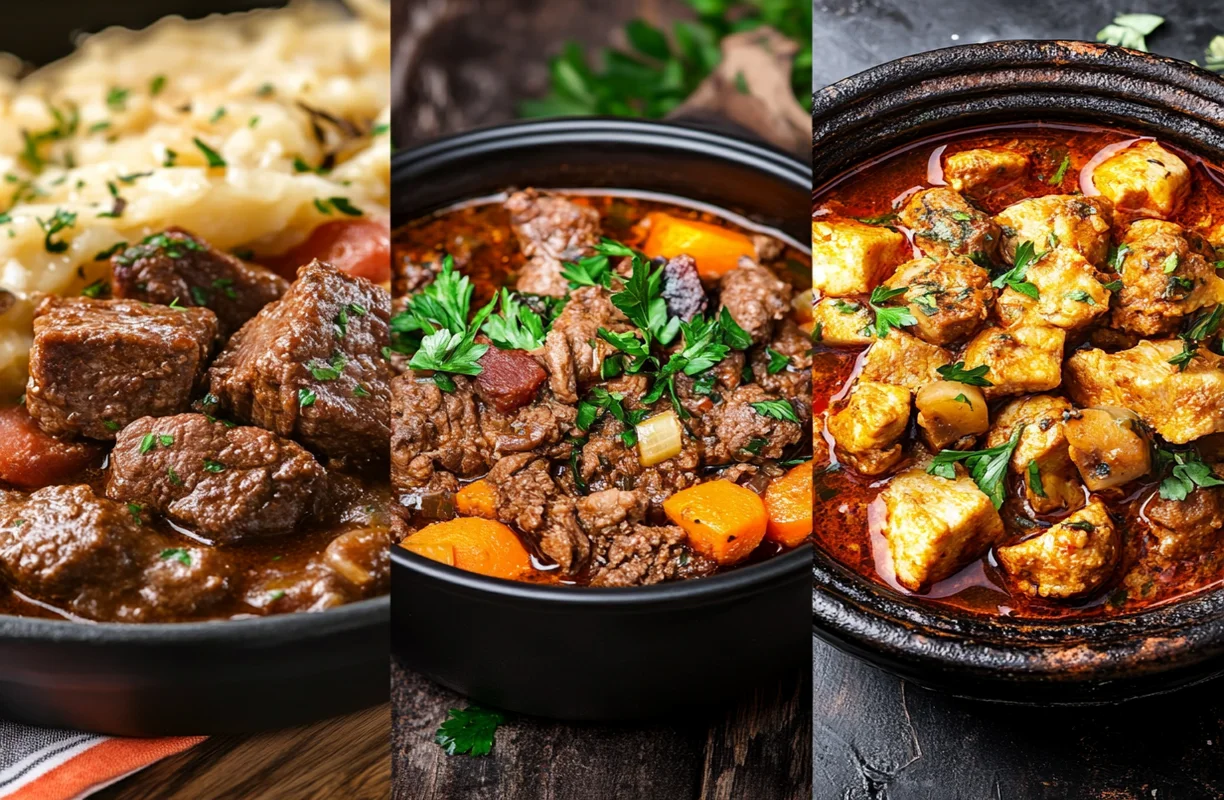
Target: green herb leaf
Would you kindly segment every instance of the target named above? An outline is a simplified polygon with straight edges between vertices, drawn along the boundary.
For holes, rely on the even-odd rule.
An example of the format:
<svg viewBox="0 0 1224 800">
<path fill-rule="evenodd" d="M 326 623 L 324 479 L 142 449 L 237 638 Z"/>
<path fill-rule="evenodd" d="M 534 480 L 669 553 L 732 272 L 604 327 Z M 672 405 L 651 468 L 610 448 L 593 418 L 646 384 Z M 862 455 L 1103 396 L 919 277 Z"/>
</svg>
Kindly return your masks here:
<svg viewBox="0 0 1224 800">
<path fill-rule="evenodd" d="M 56 241 L 52 238 L 58 233 L 75 226 L 77 216 L 76 212 L 68 212 L 56 207 L 52 217 L 47 220 L 35 218 L 45 234 L 44 241 L 44 246 L 47 252 L 60 253 L 67 251 L 68 244 L 62 240 Z"/>
<path fill-rule="evenodd" d="M 305 408 L 314 404 L 317 399 L 317 394 L 312 390 L 304 388 L 298 390 L 298 400 L 300 408 Z"/>
<path fill-rule="evenodd" d="M 1180 259 L 1177 252 L 1171 252 L 1164 260 L 1161 267 L 1163 274 L 1171 274 L 1177 269 L 1180 263 Z"/>
<path fill-rule="evenodd" d="M 938 367 L 936 371 L 945 380 L 957 382 L 972 386 L 985 387 L 994 386 L 992 382 L 985 378 L 990 369 L 989 365 L 984 364 L 967 370 L 964 361 L 959 361 L 951 364 Z"/>
<path fill-rule="evenodd" d="M 156 96 L 162 92 L 168 80 L 164 74 L 158 74 L 151 79 L 149 89 L 150 96 Z"/>
<path fill-rule="evenodd" d="M 1048 182 L 1050 185 L 1057 186 L 1061 184 L 1071 163 L 1071 158 L 1068 153 L 1063 159 L 1056 171 Z"/>
<path fill-rule="evenodd" d="M 1156 452 L 1159 475 L 1168 470 L 1169 475 L 1160 482 L 1159 493 L 1164 500 L 1183 501 L 1198 487 L 1208 487 L 1224 485 L 1224 481 L 1216 477 L 1210 466 L 1204 463 L 1196 450 L 1172 450 L 1157 448 Z"/>
<path fill-rule="evenodd" d="M 210 168 L 226 167 L 227 163 L 221 155 L 210 147 L 198 137 L 193 137 L 193 142 L 204 156 Z M 167 154 L 171 153 L 168 149 Z"/>
<path fill-rule="evenodd" d="M 1081 289 L 1077 289 L 1066 292 L 1064 296 L 1074 301 L 1091 305 L 1096 305 L 1095 300 L 1085 291 Z"/>
<path fill-rule="evenodd" d="M 500 294 L 500 314 L 490 314 L 483 325 L 483 332 L 501 349 L 534 350 L 542 346 L 545 339 L 545 326 L 541 317 L 529 307 L 515 299 L 508 289 L 502 287 Z"/>
<path fill-rule="evenodd" d="M 1147 52 L 1146 36 L 1149 35 L 1164 23 L 1164 18 L 1154 14 L 1138 13 L 1120 14 L 1115 17 L 1112 24 L 1108 25 L 1097 33 L 1097 41 L 1141 51 Z"/>
<path fill-rule="evenodd" d="M 928 473 L 951 479 L 955 478 L 954 462 L 963 462 L 976 484 L 990 499 L 996 509 L 1001 508 L 1004 497 L 1004 481 L 1011 456 L 1018 442 L 1024 425 L 1017 425 L 1008 442 L 986 450 L 968 451 L 942 450 L 937 454 L 927 469 Z"/>
<path fill-rule="evenodd" d="M 763 416 L 769 417 L 781 420 L 786 420 L 798 423 L 799 420 L 790 402 L 784 399 L 762 401 L 751 404 L 754 410 Z"/>
<path fill-rule="evenodd" d="M 139 450 L 139 454 L 145 454 L 156 448 L 156 436 L 152 433 L 148 433 L 142 438 Z"/>
<path fill-rule="evenodd" d="M 220 462 L 211 459 L 205 458 L 203 462 L 205 471 L 212 473 L 220 473 L 226 469 L 226 465 Z"/>
<path fill-rule="evenodd" d="M 494 745 L 496 729 L 504 722 L 504 717 L 499 713 L 476 706 L 470 706 L 462 710 L 452 709 L 448 710 L 448 718 L 438 729 L 435 734 L 435 742 L 442 746 L 447 755 L 464 754 L 475 756 L 483 756 L 488 754 Z"/>
<path fill-rule="evenodd" d="M 888 307 L 881 305 L 893 298 L 904 294 L 909 287 L 886 288 L 883 284 L 874 288 L 869 299 L 869 305 L 875 313 L 875 333 L 880 338 L 885 338 L 888 334 L 890 328 L 898 328 L 916 325 L 918 320 L 911 314 L 906 306 L 894 307 Z"/>
<path fill-rule="evenodd" d="M 191 555 L 189 551 L 183 548 L 172 548 L 170 549 L 163 549 L 160 554 L 161 560 L 176 560 L 185 565 L 190 566 L 192 563 Z"/>
<path fill-rule="evenodd" d="M 771 349 L 766 347 L 766 353 L 769 359 L 767 370 L 768 374 L 776 374 L 785 370 L 789 365 L 790 361 L 789 357 Z"/>
<path fill-rule="evenodd" d="M 1027 467 L 1028 483 L 1030 488 L 1036 497 L 1043 498 L 1047 497 L 1040 474 L 1039 466 L 1036 460 L 1029 460 Z"/>
</svg>

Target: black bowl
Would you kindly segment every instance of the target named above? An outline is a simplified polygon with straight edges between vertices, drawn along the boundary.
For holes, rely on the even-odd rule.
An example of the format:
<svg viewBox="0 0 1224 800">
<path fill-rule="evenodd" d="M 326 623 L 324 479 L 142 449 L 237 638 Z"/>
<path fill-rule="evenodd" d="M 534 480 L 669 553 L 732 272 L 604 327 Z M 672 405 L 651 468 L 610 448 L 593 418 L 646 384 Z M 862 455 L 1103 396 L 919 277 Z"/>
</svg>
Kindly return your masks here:
<svg viewBox="0 0 1224 800">
<path fill-rule="evenodd" d="M 826 87 L 813 96 L 813 162 L 815 195 L 853 166 L 917 140 L 984 125 L 1037 121 L 1111 126 L 1146 133 L 1217 164 L 1224 163 L 1224 80 L 1186 63 L 1113 47 L 1081 42 L 1017 41 L 955 47 L 899 59 Z M 1164 692 L 1224 673 L 1224 593 L 1209 592 L 1147 612 L 1097 620 L 1064 621 L 1016 620 L 960 613 L 897 593 L 856 574 L 816 547 L 812 607 L 815 635 L 916 683 L 960 695 L 1014 702 L 1083 704 L 1114 701 Z"/>
<path fill-rule="evenodd" d="M 381 597 L 318 613 L 288 614 L 257 619 L 173 624 L 95 624 L 0 616 L 0 718 L 50 727 L 63 727 L 122 736 L 150 736 L 237 733 L 296 725 L 385 702 L 389 683 L 388 640 L 390 599 Z"/>
<path fill-rule="evenodd" d="M 709 578 L 647 587 L 619 589 L 538 586 L 473 575 L 392 547 L 393 645 L 407 666 L 478 701 L 507 710 L 572 720 L 614 720 L 650 717 L 687 707 L 712 706 L 759 682 L 808 663 L 810 641 L 805 618 L 810 547 Z M 515 124 L 464 134 L 395 155 L 392 165 L 393 219 L 398 225 L 461 201 L 494 194 L 510 187 L 625 189 L 665 193 L 719 206 L 780 230 L 802 243 L 808 240 L 807 200 L 811 184 L 808 166 L 782 153 L 717 134 L 673 125 L 622 120 L 578 119 Z"/>
</svg>

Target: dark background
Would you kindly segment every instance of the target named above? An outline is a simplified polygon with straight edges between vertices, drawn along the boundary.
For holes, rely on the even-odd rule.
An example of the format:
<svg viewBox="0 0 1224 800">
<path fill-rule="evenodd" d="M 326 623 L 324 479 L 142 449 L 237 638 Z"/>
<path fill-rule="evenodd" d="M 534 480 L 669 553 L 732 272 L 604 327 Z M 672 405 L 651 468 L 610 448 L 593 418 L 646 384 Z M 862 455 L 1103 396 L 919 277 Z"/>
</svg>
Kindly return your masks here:
<svg viewBox="0 0 1224 800">
<path fill-rule="evenodd" d="M 1141 800 L 1200 800 L 1224 796 L 1224 681 L 1170 695 L 1096 710 L 1003 706 L 956 699 L 920 689 L 876 670 L 813 639 L 814 800 Z M 1204 48 L 1214 35 L 1224 33 L 1224 2 L 1155 0 L 1139 3 L 1056 0 L 977 0 L 841 0 L 814 4 L 814 86 L 819 87 L 893 58 L 952 45 L 1011 38 L 1092 39 L 1118 12 L 1147 12 L 1164 16 L 1167 23 L 1146 39 L 1152 52 L 1202 61 Z"/>
</svg>

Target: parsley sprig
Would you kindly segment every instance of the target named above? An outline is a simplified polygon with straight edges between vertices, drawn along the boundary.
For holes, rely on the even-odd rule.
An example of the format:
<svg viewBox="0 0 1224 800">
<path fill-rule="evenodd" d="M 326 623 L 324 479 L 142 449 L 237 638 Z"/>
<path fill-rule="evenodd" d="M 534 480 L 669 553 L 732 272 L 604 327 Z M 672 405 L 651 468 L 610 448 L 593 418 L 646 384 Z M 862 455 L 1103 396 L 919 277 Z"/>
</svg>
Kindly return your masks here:
<svg viewBox="0 0 1224 800">
<path fill-rule="evenodd" d="M 484 333 L 499 347 L 505 349 L 532 350 L 543 346 L 545 338 L 545 324 L 543 319 L 532 309 L 515 298 L 507 288 L 503 287 L 500 294 L 500 313 L 489 315 L 483 326 Z"/>
<path fill-rule="evenodd" d="M 875 332 L 878 338 L 885 338 L 888 334 L 890 328 L 898 328 L 916 325 L 918 320 L 911 314 L 906 306 L 886 306 L 883 304 L 909 290 L 907 286 L 891 288 L 881 285 L 874 288 L 869 299 L 869 305 L 875 314 Z"/>
<path fill-rule="evenodd" d="M 937 367 L 936 371 L 944 380 L 962 383 L 967 385 L 983 387 L 994 386 L 992 382 L 985 377 L 989 371 L 989 365 L 984 364 L 970 369 L 966 369 L 964 360 L 947 365 Z"/>
<path fill-rule="evenodd" d="M 1045 255 L 1036 253 L 1034 245 L 1030 240 L 1018 245 L 1012 268 L 994 278 L 992 286 L 998 289 L 1008 286 L 1020 293 L 1034 299 L 1039 299 L 1039 289 L 1025 278 L 1029 267 Z"/>
<path fill-rule="evenodd" d="M 650 413 L 645 409 L 626 410 L 623 405 L 624 396 L 619 393 L 608 392 L 604 387 L 592 387 L 587 397 L 579 403 L 576 424 L 581 430 L 588 430 L 608 413 L 626 428 L 620 435 L 625 447 L 634 447 L 637 443 L 636 426 Z"/>
<path fill-rule="evenodd" d="M 1217 305 L 1209 312 L 1203 312 L 1191 319 L 1187 327 L 1179 336 L 1183 347 L 1182 351 L 1171 358 L 1167 363 L 1178 367 L 1178 371 L 1184 371 L 1191 360 L 1196 356 L 1201 342 L 1215 335 L 1224 319 L 1224 305 Z"/>
<path fill-rule="evenodd" d="M 948 479 L 956 479 L 954 463 L 963 462 L 973 480 L 990 499 L 996 510 L 1002 506 L 1004 497 L 1004 481 L 1009 463 L 1024 427 L 1018 424 L 1007 442 L 988 449 L 972 451 L 941 450 L 927 468 L 928 473 Z"/>
<path fill-rule="evenodd" d="M 488 349 L 488 345 L 475 342 L 475 338 L 495 306 L 496 298 L 478 311 L 469 322 L 469 317 L 473 288 L 469 278 L 455 271 L 452 257 L 448 255 L 443 258 L 442 269 L 433 283 L 411 298 L 407 309 L 392 320 L 392 332 L 398 336 L 394 346 L 412 347 L 408 340 L 415 334 L 423 335 L 409 363 L 412 369 L 476 376 L 482 370 L 478 362 Z"/>
<path fill-rule="evenodd" d="M 435 734 L 435 742 L 443 747 L 448 755 L 463 754 L 478 756 L 488 755 L 494 745 L 496 729 L 505 721 L 502 714 L 476 706 L 470 706 L 462 710 L 452 709 L 448 710 L 448 718 L 438 729 Z"/>
<path fill-rule="evenodd" d="M 1167 450 L 1163 448 L 1156 448 L 1157 474 L 1170 473 L 1159 484 L 1159 494 L 1164 500 L 1182 501 L 1198 487 L 1208 487 L 1224 485 L 1224 480 L 1217 478 L 1210 466 L 1204 463 L 1196 450 Z"/>
</svg>

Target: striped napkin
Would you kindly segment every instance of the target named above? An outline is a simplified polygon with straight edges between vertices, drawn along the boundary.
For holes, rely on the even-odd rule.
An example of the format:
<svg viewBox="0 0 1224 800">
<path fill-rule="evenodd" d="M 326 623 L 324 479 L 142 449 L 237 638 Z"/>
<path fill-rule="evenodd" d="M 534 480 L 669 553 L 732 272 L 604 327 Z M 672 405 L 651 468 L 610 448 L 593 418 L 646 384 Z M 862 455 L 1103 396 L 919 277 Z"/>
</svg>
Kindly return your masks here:
<svg viewBox="0 0 1224 800">
<path fill-rule="evenodd" d="M 177 737 L 153 739 L 126 739 L 35 727 L 0 721 L 0 800 L 74 800 L 85 797 L 164 758 L 181 752 L 203 741 L 205 737 Z"/>
</svg>

